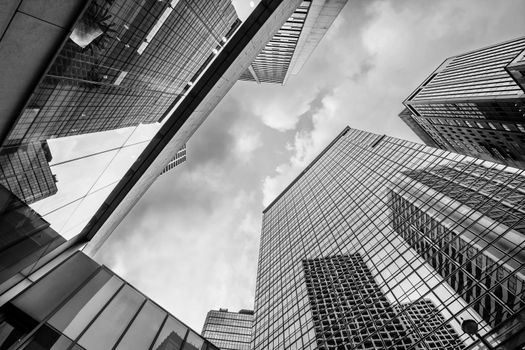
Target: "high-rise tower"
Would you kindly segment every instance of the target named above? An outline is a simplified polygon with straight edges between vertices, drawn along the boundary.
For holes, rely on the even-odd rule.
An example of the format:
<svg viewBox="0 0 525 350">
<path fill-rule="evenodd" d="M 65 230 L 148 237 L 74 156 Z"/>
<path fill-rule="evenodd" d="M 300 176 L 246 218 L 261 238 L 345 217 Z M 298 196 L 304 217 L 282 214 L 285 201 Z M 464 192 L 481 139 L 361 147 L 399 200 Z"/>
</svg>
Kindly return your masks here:
<svg viewBox="0 0 525 350">
<path fill-rule="evenodd" d="M 163 170 L 162 169 L 161 175 L 167 172 L 186 161 L 187 157 L 187 153 L 186 146 L 185 144 L 176 154 L 174 158 L 169 162 Z"/>
<path fill-rule="evenodd" d="M 201 335 L 222 350 L 250 350 L 251 333 L 253 324 L 253 310 L 241 310 L 238 312 L 230 312 L 226 309 L 222 308 L 218 310 L 212 310 L 208 312 Z"/>
<path fill-rule="evenodd" d="M 520 38 L 448 58 L 404 101 L 405 106 L 409 109 L 413 120 L 432 138 L 433 143 L 423 139 L 427 144 L 451 151 L 516 167 L 525 168 L 525 38 Z M 419 136 L 415 128 L 408 123 Z"/>
<path fill-rule="evenodd" d="M 176 0 L 166 1 L 145 1 L 140 6 L 132 5 L 126 0 L 109 1 L 105 0 L 93 0 L 73 29 L 71 34 L 41 82 L 30 98 L 8 138 L 8 144 L 13 145 L 33 141 L 109 130 L 159 121 L 167 115 L 173 102 L 181 98 L 214 55 L 213 50 L 220 48 L 240 24 L 233 6 L 229 0 L 205 2 L 196 7 L 189 2 Z"/>
<path fill-rule="evenodd" d="M 248 68 L 241 76 L 241 80 L 269 83 L 284 84 L 291 74 L 297 74 L 301 69 L 330 27 L 348 0 L 304 0 L 268 43 Z"/>
<path fill-rule="evenodd" d="M 518 228 L 525 223 L 525 216 L 520 194 L 525 185 L 525 177 L 522 171 L 511 169 L 507 171 L 500 165 L 385 136 L 347 128 L 264 210 L 255 301 L 254 349 L 308 349 L 345 347 L 349 349 L 382 349 L 387 345 L 394 349 L 438 348 L 442 343 L 460 349 L 480 340 L 471 338 L 462 331 L 461 322 L 471 319 L 478 323 L 481 335 L 493 344 L 510 349 L 509 342 L 523 334 L 524 325 L 519 321 L 523 308 L 523 278 L 525 238 Z M 470 256 L 445 265 L 443 258 L 436 258 L 442 265 L 434 265 L 427 255 L 434 250 L 418 251 L 391 220 L 397 215 L 392 206 L 392 193 L 405 192 L 420 189 L 418 208 L 437 206 L 433 210 L 442 216 L 430 217 L 413 215 L 414 222 L 406 222 L 421 234 L 418 241 L 431 247 L 438 253 Z M 444 181 L 440 190 L 414 186 L 402 186 L 399 179 L 412 172 L 438 170 L 444 167 L 462 168 L 460 183 L 487 175 L 501 187 L 483 190 L 484 182 L 469 182 L 460 194 L 479 202 L 479 207 L 453 205 L 454 201 L 443 199 L 445 193 L 458 191 L 457 183 Z M 454 236 L 444 236 L 442 245 L 432 242 L 432 233 L 424 230 L 434 224 L 437 219 L 441 228 L 454 232 Z M 491 268 L 482 268 L 475 277 L 479 282 L 472 284 L 465 276 L 472 275 L 474 259 L 486 260 L 490 255 L 495 262 Z M 484 315 L 480 305 L 491 305 L 488 319 Z M 512 299 L 512 307 L 500 299 L 499 294 L 506 300 Z M 461 241 L 461 237 L 468 237 L 468 244 L 455 243 Z M 472 298 L 463 293 L 473 288 Z M 501 203 L 503 196 L 514 204 Z M 498 268 L 504 264 L 508 270 Z M 509 293 L 516 293 L 513 299 Z"/>
</svg>

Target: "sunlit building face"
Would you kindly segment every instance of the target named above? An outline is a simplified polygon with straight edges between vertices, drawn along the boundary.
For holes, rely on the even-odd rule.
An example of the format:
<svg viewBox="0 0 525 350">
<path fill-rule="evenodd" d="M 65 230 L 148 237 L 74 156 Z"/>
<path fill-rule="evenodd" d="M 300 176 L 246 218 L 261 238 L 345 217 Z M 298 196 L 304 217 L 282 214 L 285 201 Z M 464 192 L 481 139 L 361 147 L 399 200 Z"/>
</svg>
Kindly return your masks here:
<svg viewBox="0 0 525 350">
<path fill-rule="evenodd" d="M 479 340 L 464 333 L 461 328 L 462 321 L 471 319 L 478 323 L 481 335 L 493 344 L 512 349 L 524 305 L 525 286 L 522 271 L 525 263 L 522 253 L 525 243 L 523 239 L 525 177 L 521 171 L 397 139 L 346 128 L 264 212 L 255 304 L 254 349 L 315 349 L 319 348 L 380 349 L 387 347 L 406 349 L 423 347 L 463 349 Z"/>
</svg>

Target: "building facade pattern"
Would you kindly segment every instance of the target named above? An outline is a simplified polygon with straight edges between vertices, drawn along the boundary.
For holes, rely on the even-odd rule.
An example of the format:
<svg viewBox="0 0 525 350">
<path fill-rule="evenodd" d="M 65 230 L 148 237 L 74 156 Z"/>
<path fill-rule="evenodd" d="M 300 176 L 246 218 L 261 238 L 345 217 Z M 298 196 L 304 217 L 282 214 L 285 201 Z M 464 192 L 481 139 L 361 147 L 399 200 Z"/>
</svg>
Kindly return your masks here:
<svg viewBox="0 0 525 350">
<path fill-rule="evenodd" d="M 410 348 L 421 338 L 425 340 L 416 349 L 441 349 L 460 350 L 464 348 L 453 328 L 447 324 L 430 300 L 420 300 L 404 305 L 392 305 L 381 291 L 359 253 L 303 261 L 305 276 L 315 329 L 318 349 L 344 349 L 349 348 L 364 349 L 397 349 L 401 350 Z"/>
<path fill-rule="evenodd" d="M 26 108 L 8 138 L 9 146 L 27 142 L 115 129 L 160 121 L 167 113 L 168 107 L 183 95 L 199 73 L 213 57 L 217 46 L 221 46 L 240 23 L 230 0 L 189 2 L 180 0 L 162 1 L 147 0 L 140 4 L 125 0 L 94 0 L 85 12 L 44 78 L 34 92 Z"/>
<path fill-rule="evenodd" d="M 250 343 L 252 335 L 253 317 L 253 311 L 249 310 L 241 310 L 238 312 L 229 312 L 228 309 L 210 310 L 204 322 L 201 335 L 222 350 L 250 350 Z"/>
<path fill-rule="evenodd" d="M 445 320 L 431 300 L 422 299 L 414 302 L 399 306 L 395 306 L 396 310 L 400 313 L 403 324 L 408 328 L 410 333 L 416 334 L 423 339 L 423 343 L 416 349 L 464 349 L 464 347 L 455 331 Z"/>
<path fill-rule="evenodd" d="M 290 74 L 297 74 L 319 43 L 348 0 L 304 0 L 278 31 L 259 54 L 247 70 L 241 75 L 240 80 L 280 84 L 284 84 Z"/>
<path fill-rule="evenodd" d="M 162 171 L 160 175 L 161 175 L 167 172 L 186 161 L 187 159 L 187 154 L 186 145 L 184 145 L 176 154 L 174 158 L 170 161 Z"/>
<path fill-rule="evenodd" d="M 525 91 L 523 83 L 524 70 L 520 62 L 525 52 L 525 37 L 510 41 L 449 58 L 410 95 L 404 102 L 411 112 L 412 117 L 440 148 L 521 168 L 525 167 L 525 124 L 523 120 L 525 113 Z"/>
<path fill-rule="evenodd" d="M 16 196 L 29 204 L 48 197 L 57 193 L 58 189 L 56 184 L 57 180 L 51 169 L 49 163 L 52 159 L 52 154 L 46 141 L 41 142 L 35 142 L 27 144 L 22 147 L 0 151 L 0 183 L 10 190 Z"/>
<path fill-rule="evenodd" d="M 500 250 L 511 254 L 513 249 L 520 249 L 517 243 L 525 233 L 523 218 L 523 210 L 525 203 L 524 178 L 510 179 L 484 167 L 469 165 L 439 166 L 432 169 L 407 172 L 404 174 L 412 180 L 405 181 L 404 191 L 392 191 L 392 220 L 394 228 L 447 282 L 463 299 L 471 303 L 478 314 L 493 328 L 525 310 L 525 279 L 518 267 L 525 259 L 522 253 L 518 252 L 518 257 L 509 261 L 503 258 Z M 472 244 L 472 236 L 449 229 L 447 225 L 435 217 L 434 210 L 453 204 L 459 210 L 469 212 L 471 216 L 480 216 L 479 222 L 483 222 L 487 225 L 497 222 L 499 230 L 493 225 L 492 231 L 507 232 L 506 235 L 483 234 L 485 242 Z M 422 207 L 415 197 L 421 195 L 412 188 L 427 188 L 437 192 L 436 196 L 442 196 L 439 202 L 430 207 Z M 478 227 L 472 226 L 470 231 L 484 234 Z M 509 323 L 507 327 L 520 326 L 519 320 L 516 324 Z"/>
<path fill-rule="evenodd" d="M 395 311 L 381 291 L 359 254 L 344 256 L 338 256 L 316 259 L 308 259 L 303 261 L 306 285 L 310 302 L 318 349 L 342 349 L 346 348 L 367 349 L 387 348 L 399 350 L 406 349 L 411 342 L 407 335 L 405 328 L 396 315 Z M 384 320 L 389 323 L 388 327 L 383 327 Z M 402 343 L 394 345 L 398 339 L 402 339 Z"/>
<path fill-rule="evenodd" d="M 472 318 L 480 325 L 480 334 L 494 345 L 501 344 L 523 333 L 523 328 L 514 321 L 523 312 L 521 308 L 505 308 L 508 319 L 498 319 L 499 323 L 486 323 L 476 303 L 482 299 L 491 297 L 496 288 L 506 289 L 509 274 L 504 278 L 495 278 L 493 268 L 480 271 L 479 280 L 491 279 L 490 289 L 481 288 L 475 299 L 463 298 L 443 272 L 436 269 L 405 240 L 392 223 L 391 193 L 395 190 L 408 191 L 398 180 L 407 172 L 453 165 L 475 178 L 478 171 L 487 169 L 506 187 L 521 183 L 524 177 L 521 171 L 508 172 L 500 165 L 389 137 L 347 128 L 264 210 L 255 302 L 254 349 L 318 349 L 314 318 L 301 261 L 344 255 L 359 254 L 370 271 L 377 285 L 390 304 L 397 307 L 424 300 L 430 300 L 443 319 L 441 323 L 450 325 L 466 348 L 477 345 L 479 341 L 466 335 L 461 328 L 461 321 Z M 481 251 L 491 248 L 491 254 L 498 253 L 498 263 L 511 267 L 515 271 L 522 271 L 525 265 L 522 253 L 525 243 L 522 232 L 513 229 L 525 223 L 525 216 L 509 209 L 505 215 L 496 215 L 496 209 L 502 206 L 496 191 L 483 193 L 487 205 L 482 213 L 466 209 L 458 204 L 440 212 L 439 222 L 469 239 L 469 244 L 459 248 L 465 251 L 473 246 L 481 248 L 472 259 L 485 254 Z M 414 342 L 407 349 L 425 348 L 450 327 L 444 326 L 420 333 L 413 327 L 406 327 L 405 332 Z M 424 205 L 437 206 L 442 197 L 437 195 L 435 190 L 424 188 L 417 196 Z M 371 335 L 351 345 L 345 345 L 349 349 L 360 349 L 375 335 Z M 398 321 L 410 316 L 410 307 L 398 309 Z M 458 267 L 468 274 L 470 263 L 464 259 Z M 376 316 L 373 322 L 384 322 L 386 326 L 395 323 Z M 392 346 L 403 346 L 403 337 L 396 339 Z M 368 333 L 371 328 L 361 328 L 353 334 Z M 452 192 L 455 185 L 447 183 L 441 193 L 449 188 Z M 499 237 L 504 244 L 500 245 L 495 236 Z M 445 252 L 448 245 L 439 248 Z M 473 185 L 477 192 L 483 192 Z M 493 306 L 491 313 L 497 312 Z"/>
</svg>

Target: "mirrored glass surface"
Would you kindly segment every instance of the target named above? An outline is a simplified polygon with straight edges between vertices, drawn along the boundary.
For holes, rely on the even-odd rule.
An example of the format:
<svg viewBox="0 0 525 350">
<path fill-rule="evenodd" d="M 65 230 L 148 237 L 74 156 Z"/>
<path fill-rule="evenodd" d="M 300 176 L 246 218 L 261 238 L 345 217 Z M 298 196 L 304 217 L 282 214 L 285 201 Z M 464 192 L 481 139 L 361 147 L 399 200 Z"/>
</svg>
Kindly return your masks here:
<svg viewBox="0 0 525 350">
<path fill-rule="evenodd" d="M 0 184 L 31 208 L 56 231 L 67 240 L 80 233 L 169 117 L 174 106 L 181 101 L 241 23 L 230 0 L 188 2 L 178 0 L 146 1 L 116 0 L 93 0 L 82 14 L 41 81 L 32 93 L 0 148 Z M 252 10 L 243 5 L 245 16 Z"/>
<path fill-rule="evenodd" d="M 95 272 L 98 266 L 93 260 L 81 253 L 77 253 L 60 265 L 50 273 L 42 278 L 14 299 L 12 304 L 29 315 L 34 319 L 38 321 L 42 321 L 70 295 Z"/>
<path fill-rule="evenodd" d="M 159 330 L 162 323 L 167 315 L 166 313 L 151 301 L 147 301 L 120 341 L 116 349 L 119 350 L 136 350 L 149 349 L 153 341 Z"/>
<path fill-rule="evenodd" d="M 186 335 L 188 329 L 180 322 L 172 316 L 168 316 L 168 317 L 152 348 L 152 349 L 165 350 L 179 350 Z"/>
<path fill-rule="evenodd" d="M 78 342 L 81 346 L 88 350 L 97 350 L 105 348 L 112 348 L 139 309 L 145 298 L 131 287 L 129 285 L 125 285 L 97 317 L 82 336 Z"/>
</svg>

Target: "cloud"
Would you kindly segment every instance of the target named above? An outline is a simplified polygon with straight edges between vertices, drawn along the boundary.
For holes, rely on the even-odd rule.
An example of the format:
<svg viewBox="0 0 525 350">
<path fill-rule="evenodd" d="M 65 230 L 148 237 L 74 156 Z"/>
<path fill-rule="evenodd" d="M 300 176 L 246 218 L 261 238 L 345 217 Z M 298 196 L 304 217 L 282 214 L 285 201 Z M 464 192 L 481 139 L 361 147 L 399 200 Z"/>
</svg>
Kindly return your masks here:
<svg viewBox="0 0 525 350">
<path fill-rule="evenodd" d="M 242 162 L 246 162 L 252 159 L 255 150 L 259 149 L 263 145 L 260 132 L 244 128 L 236 128 L 234 134 L 236 135 L 235 140 L 234 151 L 236 155 Z"/>
<path fill-rule="evenodd" d="M 267 206 L 331 141 L 345 126 L 345 120 L 341 118 L 335 113 L 338 106 L 338 101 L 334 99 L 331 94 L 325 94 L 321 100 L 321 106 L 317 106 L 311 117 L 313 127 L 312 130 L 301 130 L 295 133 L 293 141 L 287 144 L 287 149 L 293 153 L 288 162 L 278 165 L 275 170 L 276 175 L 268 176 L 264 179 L 262 187 L 263 197 L 263 205 Z"/>
</svg>

